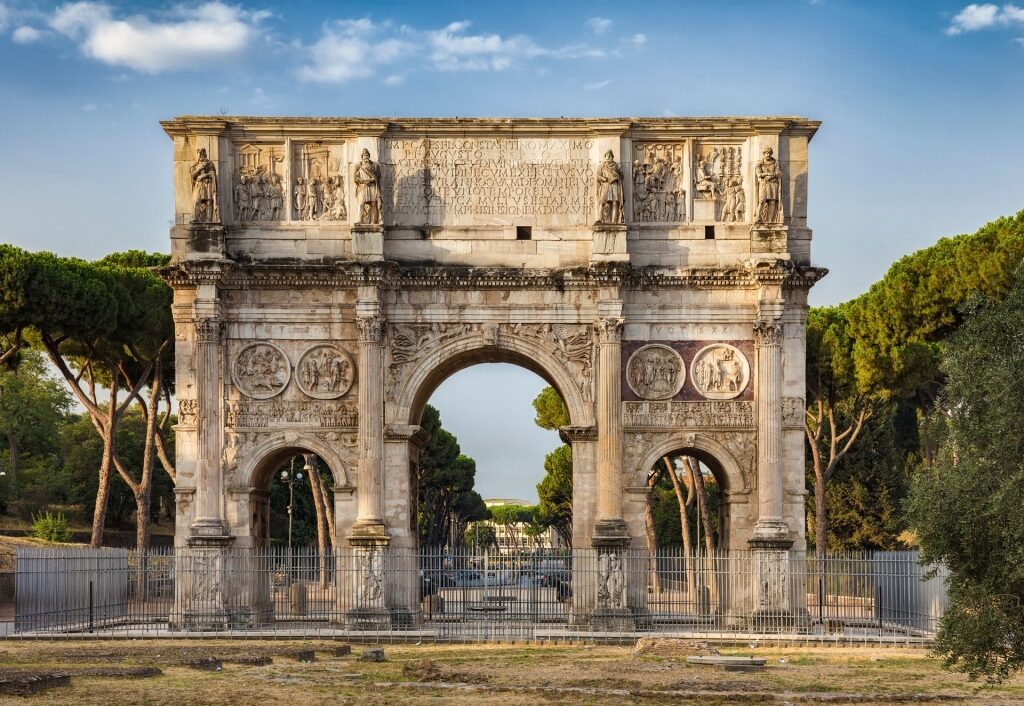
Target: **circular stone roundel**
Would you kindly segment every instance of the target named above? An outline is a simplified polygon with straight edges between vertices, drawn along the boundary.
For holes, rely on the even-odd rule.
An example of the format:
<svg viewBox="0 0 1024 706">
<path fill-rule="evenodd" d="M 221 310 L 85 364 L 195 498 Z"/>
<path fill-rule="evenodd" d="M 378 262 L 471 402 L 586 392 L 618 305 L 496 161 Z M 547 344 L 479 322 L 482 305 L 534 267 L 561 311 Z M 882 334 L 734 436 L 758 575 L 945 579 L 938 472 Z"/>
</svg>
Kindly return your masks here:
<svg viewBox="0 0 1024 706">
<path fill-rule="evenodd" d="M 698 392 L 708 399 L 719 400 L 733 399 L 741 394 L 747 387 L 749 380 L 749 365 L 744 355 L 736 347 L 726 344 L 712 344 L 700 350 L 695 356 L 691 364 L 691 381 Z"/>
<path fill-rule="evenodd" d="M 238 352 L 232 367 L 232 376 L 236 386 L 243 394 L 256 399 L 269 399 L 281 393 L 289 382 L 291 369 L 289 360 L 283 351 L 275 345 L 267 342 L 259 342 L 248 345 Z"/>
<path fill-rule="evenodd" d="M 344 395 L 352 386 L 355 375 L 355 367 L 349 354 L 335 346 L 323 344 L 312 347 L 303 354 L 296 368 L 296 380 L 299 387 L 305 394 L 318 399 L 332 399 Z"/>
<path fill-rule="evenodd" d="M 678 393 L 685 381 L 685 366 L 679 354 L 670 347 L 659 344 L 650 344 L 642 347 L 632 354 L 626 367 L 627 384 L 636 395 L 643 399 L 657 400 L 670 398 Z"/>
</svg>

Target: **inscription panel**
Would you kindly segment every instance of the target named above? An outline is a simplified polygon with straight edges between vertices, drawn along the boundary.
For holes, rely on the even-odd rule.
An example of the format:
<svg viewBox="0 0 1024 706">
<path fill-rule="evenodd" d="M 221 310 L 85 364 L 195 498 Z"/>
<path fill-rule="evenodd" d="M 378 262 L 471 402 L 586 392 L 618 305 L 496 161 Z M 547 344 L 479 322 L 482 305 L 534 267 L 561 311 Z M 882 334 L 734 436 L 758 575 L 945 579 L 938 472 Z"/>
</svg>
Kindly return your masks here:
<svg viewBox="0 0 1024 706">
<path fill-rule="evenodd" d="M 442 224 L 453 221 L 471 222 L 477 217 L 489 223 L 495 219 L 521 217 L 560 217 L 565 225 L 585 225 L 592 220 L 594 166 L 591 161 L 592 140 L 568 138 L 549 139 L 545 138 L 419 138 L 386 140 L 382 161 L 384 202 L 387 222 L 392 225 Z"/>
</svg>

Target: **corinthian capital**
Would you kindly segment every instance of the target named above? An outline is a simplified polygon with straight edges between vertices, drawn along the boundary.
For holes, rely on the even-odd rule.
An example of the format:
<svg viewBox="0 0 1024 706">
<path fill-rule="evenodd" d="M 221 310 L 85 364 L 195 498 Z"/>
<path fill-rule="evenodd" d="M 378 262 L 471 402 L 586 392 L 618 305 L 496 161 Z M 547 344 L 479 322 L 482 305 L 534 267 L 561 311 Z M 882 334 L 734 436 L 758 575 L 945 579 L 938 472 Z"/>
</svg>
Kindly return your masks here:
<svg viewBox="0 0 1024 706">
<path fill-rule="evenodd" d="M 216 344 L 220 342 L 223 333 L 224 325 L 220 319 L 210 317 L 195 320 L 196 343 Z"/>
<path fill-rule="evenodd" d="M 375 343 L 379 344 L 383 342 L 384 328 L 384 319 L 380 316 L 356 317 L 356 323 L 358 328 L 359 342 Z"/>
<path fill-rule="evenodd" d="M 760 346 L 778 345 L 782 342 L 784 330 L 783 324 L 777 321 L 771 320 L 760 320 L 754 323 L 754 331 L 756 343 Z"/>
<path fill-rule="evenodd" d="M 615 316 L 599 318 L 594 324 L 594 328 L 599 342 L 620 342 L 625 322 L 624 318 Z"/>
</svg>

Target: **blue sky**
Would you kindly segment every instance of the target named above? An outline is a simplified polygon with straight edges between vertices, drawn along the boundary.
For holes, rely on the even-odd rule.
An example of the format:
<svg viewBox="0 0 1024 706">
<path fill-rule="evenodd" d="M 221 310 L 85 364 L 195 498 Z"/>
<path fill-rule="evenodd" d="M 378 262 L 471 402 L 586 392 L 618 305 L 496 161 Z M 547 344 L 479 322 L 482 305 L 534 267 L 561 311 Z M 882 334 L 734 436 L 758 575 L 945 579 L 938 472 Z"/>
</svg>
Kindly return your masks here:
<svg viewBox="0 0 1024 706">
<path fill-rule="evenodd" d="M 832 272 L 814 291 L 813 303 L 835 303 L 860 293 L 900 255 L 1024 207 L 1024 8 L 1011 4 L 969 4 L 944 0 L 888 2 L 781 0 L 777 2 L 455 2 L 57 3 L 0 0 L 0 145 L 0 238 L 25 247 L 91 258 L 129 247 L 166 251 L 171 202 L 171 145 L 157 122 L 178 114 L 627 116 L 796 114 L 824 121 L 811 146 L 809 221 L 815 232 L 813 259 Z M 543 384 L 529 372 L 483 365 L 453 377 L 434 396 L 446 423 L 481 465 L 481 487 L 487 495 L 531 495 L 543 455 L 527 408 L 513 424 L 507 411 Z M 471 402 L 473 391 L 489 389 L 508 404 L 497 405 L 501 434 Z M 542 439 L 549 449 L 558 442 L 550 433 Z"/>
</svg>

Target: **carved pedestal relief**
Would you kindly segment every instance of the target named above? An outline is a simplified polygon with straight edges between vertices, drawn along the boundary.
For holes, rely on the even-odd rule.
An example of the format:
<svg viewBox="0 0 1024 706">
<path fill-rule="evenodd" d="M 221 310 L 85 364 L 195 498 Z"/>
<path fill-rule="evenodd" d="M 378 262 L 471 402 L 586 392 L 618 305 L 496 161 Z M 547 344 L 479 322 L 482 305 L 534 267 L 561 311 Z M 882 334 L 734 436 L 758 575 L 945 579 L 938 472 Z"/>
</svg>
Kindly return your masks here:
<svg viewBox="0 0 1024 706">
<path fill-rule="evenodd" d="M 250 344 L 239 351 L 232 367 L 232 376 L 236 386 L 246 396 L 256 399 L 269 399 L 281 393 L 288 384 L 290 377 L 290 364 L 284 352 L 275 345 L 264 342 Z"/>
<path fill-rule="evenodd" d="M 727 344 L 714 344 L 704 348 L 695 355 L 691 365 L 691 380 L 693 385 L 701 395 L 709 399 L 719 400 L 732 399 L 740 395 L 746 388 L 749 382 L 750 374 L 749 364 L 744 355 L 735 347 Z"/>
<path fill-rule="evenodd" d="M 658 400 L 671 398 L 679 392 L 685 380 L 685 367 L 679 354 L 670 347 L 659 344 L 651 344 L 638 349 L 630 358 L 626 367 L 627 383 L 636 395 L 643 399 Z"/>
<path fill-rule="evenodd" d="M 355 378 L 355 367 L 349 353 L 330 345 L 318 345 L 306 351 L 300 359 L 296 368 L 296 378 L 299 388 L 308 396 L 318 399 L 333 399 L 348 393 Z"/>
<path fill-rule="evenodd" d="M 611 609 L 622 609 L 626 607 L 626 573 L 623 566 L 624 560 L 623 553 L 618 550 L 611 549 L 600 551 L 598 559 L 597 604 L 598 608 Z"/>
<path fill-rule="evenodd" d="M 685 143 L 641 143 L 633 143 L 633 220 L 639 222 L 680 222 L 686 220 L 686 178 L 684 172 Z"/>
<path fill-rule="evenodd" d="M 284 145 L 262 145 L 246 144 L 236 148 L 237 167 L 235 171 L 232 195 L 235 220 L 242 223 L 265 221 L 281 221 L 288 217 L 285 209 L 286 189 L 280 165 L 284 160 Z"/>
<path fill-rule="evenodd" d="M 715 220 L 723 222 L 744 222 L 747 216 L 746 197 L 743 185 L 743 159 L 742 148 L 738 146 L 723 146 L 701 145 L 694 157 L 694 218 L 701 220 Z"/>
</svg>

